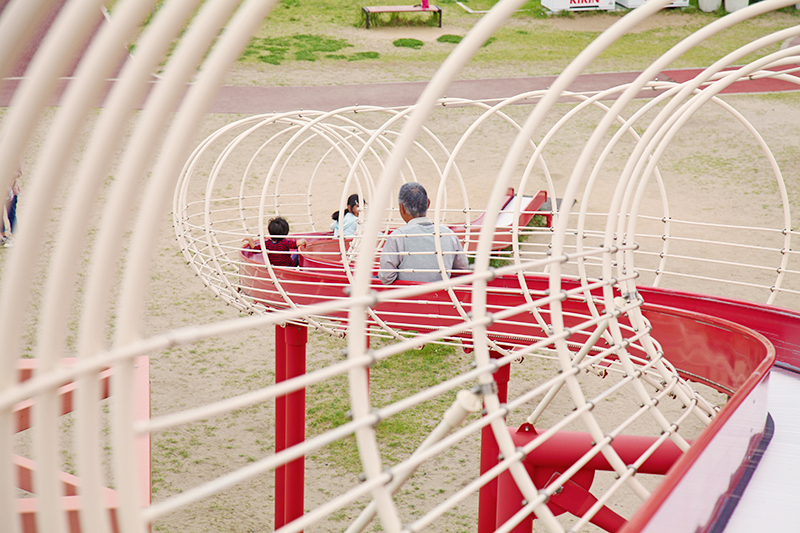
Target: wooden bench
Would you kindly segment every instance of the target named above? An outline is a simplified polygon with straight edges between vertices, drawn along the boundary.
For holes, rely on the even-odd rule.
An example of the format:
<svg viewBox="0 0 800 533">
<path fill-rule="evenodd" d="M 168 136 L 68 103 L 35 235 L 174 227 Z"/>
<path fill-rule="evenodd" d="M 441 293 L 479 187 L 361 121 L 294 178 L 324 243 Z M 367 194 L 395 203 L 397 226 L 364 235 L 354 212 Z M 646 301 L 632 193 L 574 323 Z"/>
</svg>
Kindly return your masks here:
<svg viewBox="0 0 800 533">
<path fill-rule="evenodd" d="M 433 5 L 426 7 L 419 5 L 410 6 L 406 5 L 396 5 L 394 6 L 364 6 L 362 9 L 366 17 L 366 29 L 369 29 L 370 25 L 369 15 L 375 13 L 398 13 L 421 12 L 438 12 L 438 24 L 441 29 L 442 25 L 442 10 L 439 6 Z"/>
</svg>

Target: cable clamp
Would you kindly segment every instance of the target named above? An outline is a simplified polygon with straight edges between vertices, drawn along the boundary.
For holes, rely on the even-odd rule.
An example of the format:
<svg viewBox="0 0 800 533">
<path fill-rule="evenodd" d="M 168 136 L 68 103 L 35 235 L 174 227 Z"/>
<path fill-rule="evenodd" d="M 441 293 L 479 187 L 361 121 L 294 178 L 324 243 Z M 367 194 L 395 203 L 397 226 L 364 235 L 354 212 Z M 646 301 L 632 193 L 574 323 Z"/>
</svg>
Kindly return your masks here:
<svg viewBox="0 0 800 533">
<path fill-rule="evenodd" d="M 544 489 L 539 489 L 538 493 L 540 496 L 544 496 L 544 500 L 543 502 L 544 504 L 548 503 L 550 498 L 550 494 Z"/>
<path fill-rule="evenodd" d="M 638 292 L 639 291 L 635 290 L 627 293 L 623 293 L 621 296 L 625 298 L 627 302 L 630 302 L 634 300 L 638 300 Z"/>
<path fill-rule="evenodd" d="M 372 425 L 374 428 L 378 428 L 377 427 L 382 420 L 382 418 L 378 409 L 374 408 L 371 410 L 371 414 L 375 419 Z"/>
<path fill-rule="evenodd" d="M 521 456 L 520 461 L 525 461 L 527 454 L 524 449 L 523 447 L 516 447 L 516 452 L 520 454 Z"/>
<path fill-rule="evenodd" d="M 475 395 L 482 398 L 488 395 L 496 395 L 498 392 L 498 388 L 496 382 L 492 381 L 492 382 L 475 386 L 471 391 Z"/>
</svg>

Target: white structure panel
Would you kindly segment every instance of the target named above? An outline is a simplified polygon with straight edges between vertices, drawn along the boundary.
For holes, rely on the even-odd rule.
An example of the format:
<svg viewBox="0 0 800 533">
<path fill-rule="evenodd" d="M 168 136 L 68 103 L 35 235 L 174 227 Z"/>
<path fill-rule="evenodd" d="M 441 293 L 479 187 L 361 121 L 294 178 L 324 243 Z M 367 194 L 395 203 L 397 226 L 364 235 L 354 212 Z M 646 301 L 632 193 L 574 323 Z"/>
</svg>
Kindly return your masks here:
<svg viewBox="0 0 800 533">
<path fill-rule="evenodd" d="M 590 10 L 594 9 L 601 10 L 613 10 L 615 6 L 614 0 L 542 0 L 542 6 L 554 12 L 566 11 L 571 11 Z"/>
<path fill-rule="evenodd" d="M 763 531 L 791 531 L 797 529 L 796 507 L 800 489 L 800 420 L 797 416 L 797 403 L 800 399 L 800 374 L 775 367 L 771 371 L 768 402 L 769 412 L 774 420 L 775 430 L 773 437 L 750 481 L 726 528 L 726 533 L 739 533 Z"/>
<path fill-rule="evenodd" d="M 618 0 L 617 3 L 622 6 L 626 8 L 632 9 L 640 6 L 644 4 L 647 0 Z M 689 1 L 687 0 L 678 0 L 665 7 L 689 7 Z"/>
</svg>

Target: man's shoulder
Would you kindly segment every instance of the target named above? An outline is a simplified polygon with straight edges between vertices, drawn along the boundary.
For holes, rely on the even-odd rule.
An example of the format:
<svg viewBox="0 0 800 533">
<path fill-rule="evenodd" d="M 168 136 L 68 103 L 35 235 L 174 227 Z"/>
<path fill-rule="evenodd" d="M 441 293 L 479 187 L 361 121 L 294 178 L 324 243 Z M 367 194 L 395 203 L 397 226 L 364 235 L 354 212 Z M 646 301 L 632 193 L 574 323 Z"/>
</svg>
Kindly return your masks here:
<svg viewBox="0 0 800 533">
<path fill-rule="evenodd" d="M 405 225 L 397 228 L 390 233 L 390 235 L 397 233 L 398 234 L 418 233 L 433 234 L 435 231 L 433 222 L 426 218 L 418 218 L 410 221 Z M 439 224 L 439 234 L 455 234 L 454 231 L 444 224 Z"/>
<path fill-rule="evenodd" d="M 389 235 L 396 234 L 405 234 L 414 232 L 419 230 L 422 226 L 419 222 L 422 219 L 412 219 L 404 225 L 396 228 Z"/>
</svg>

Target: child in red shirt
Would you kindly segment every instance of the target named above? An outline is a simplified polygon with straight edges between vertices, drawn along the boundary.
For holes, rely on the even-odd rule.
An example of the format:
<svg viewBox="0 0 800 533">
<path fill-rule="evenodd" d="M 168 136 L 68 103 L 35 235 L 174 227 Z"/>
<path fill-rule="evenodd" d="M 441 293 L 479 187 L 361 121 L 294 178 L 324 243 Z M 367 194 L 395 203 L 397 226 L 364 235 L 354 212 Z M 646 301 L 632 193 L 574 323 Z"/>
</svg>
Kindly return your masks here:
<svg viewBox="0 0 800 533">
<path fill-rule="evenodd" d="M 269 238 L 265 239 L 265 245 L 270 263 L 275 266 L 295 267 L 299 265 L 299 254 L 291 254 L 291 250 L 296 250 L 300 247 L 304 247 L 308 242 L 304 239 L 291 239 L 283 237 L 289 233 L 289 223 L 282 217 L 277 217 L 270 220 L 268 224 Z M 260 241 L 249 237 L 244 240 L 244 245 L 252 251 L 261 251 Z"/>
</svg>

